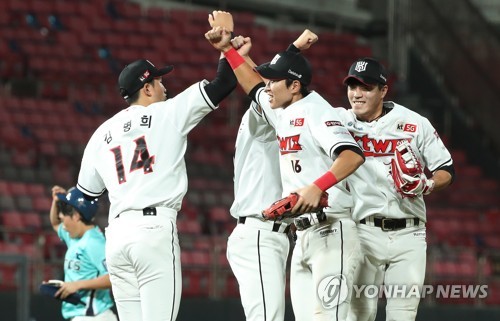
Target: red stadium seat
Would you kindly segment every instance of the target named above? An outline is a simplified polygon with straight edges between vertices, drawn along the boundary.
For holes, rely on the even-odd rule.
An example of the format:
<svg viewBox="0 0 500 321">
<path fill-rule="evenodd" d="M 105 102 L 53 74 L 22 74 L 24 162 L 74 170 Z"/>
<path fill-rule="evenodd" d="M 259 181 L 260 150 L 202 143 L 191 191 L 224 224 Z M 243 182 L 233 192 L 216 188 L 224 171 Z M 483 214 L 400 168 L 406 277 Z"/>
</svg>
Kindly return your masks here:
<svg viewBox="0 0 500 321">
<path fill-rule="evenodd" d="M 177 224 L 178 232 L 183 235 L 200 235 L 202 231 L 200 223 L 196 220 L 183 219 L 179 219 L 178 221 L 177 219 Z"/>
<path fill-rule="evenodd" d="M 209 295 L 211 280 L 210 271 L 195 271 L 191 270 L 183 269 L 183 273 L 182 277 L 183 281 L 183 288 L 182 292 L 183 296 L 190 297 L 206 297 Z"/>
</svg>

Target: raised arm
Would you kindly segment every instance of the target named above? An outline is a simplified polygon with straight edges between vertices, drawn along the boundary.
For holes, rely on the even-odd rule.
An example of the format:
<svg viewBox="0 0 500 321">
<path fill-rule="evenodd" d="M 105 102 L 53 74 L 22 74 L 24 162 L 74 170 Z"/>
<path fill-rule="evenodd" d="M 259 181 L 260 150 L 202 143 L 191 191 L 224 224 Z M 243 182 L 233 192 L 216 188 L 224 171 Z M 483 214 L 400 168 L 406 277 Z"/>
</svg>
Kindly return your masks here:
<svg viewBox="0 0 500 321">
<path fill-rule="evenodd" d="M 65 189 L 59 186 L 56 185 L 52 187 L 52 202 L 49 214 L 50 222 L 52 226 L 53 230 L 57 232 L 60 224 L 61 224 L 61 222 L 59 218 L 59 213 L 57 205 L 58 197 L 57 199 L 57 194 L 60 193 L 66 193 Z"/>
<path fill-rule="evenodd" d="M 223 53 L 231 66 L 238 81 L 242 88 L 247 94 L 257 85 L 263 81 L 258 74 L 253 71 L 253 67 L 234 49 L 231 43 L 231 34 L 227 29 L 216 26 L 205 34 L 205 37 L 213 47 Z"/>
<path fill-rule="evenodd" d="M 303 51 L 308 49 L 310 48 L 312 44 L 316 43 L 318 40 L 318 36 L 313 32 L 308 29 L 305 29 L 301 35 L 293 42 L 293 44 L 299 51 Z"/>
</svg>

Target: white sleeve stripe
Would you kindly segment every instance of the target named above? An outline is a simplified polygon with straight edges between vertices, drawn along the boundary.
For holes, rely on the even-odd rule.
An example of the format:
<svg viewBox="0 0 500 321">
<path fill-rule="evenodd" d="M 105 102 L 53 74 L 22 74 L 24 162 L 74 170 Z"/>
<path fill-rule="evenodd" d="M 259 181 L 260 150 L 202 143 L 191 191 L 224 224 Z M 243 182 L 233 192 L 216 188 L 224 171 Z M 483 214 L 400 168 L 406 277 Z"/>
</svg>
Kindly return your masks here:
<svg viewBox="0 0 500 321">
<path fill-rule="evenodd" d="M 199 88 L 203 98 L 208 106 L 213 110 L 215 110 L 215 106 L 206 93 L 204 89 L 204 86 L 209 82 L 205 80 L 204 81 L 200 81 L 198 84 Z"/>
<path fill-rule="evenodd" d="M 100 192 L 98 193 L 89 191 L 89 190 L 83 187 L 78 183 L 77 184 L 77 188 L 85 194 L 91 196 L 99 197 L 100 196 L 104 193 L 106 189 L 104 189 Z"/>
<path fill-rule="evenodd" d="M 339 142 L 331 147 L 329 153 L 331 158 L 333 155 L 334 150 L 341 146 L 353 146 L 359 148 L 359 145 L 357 143 L 343 142 Z"/>
</svg>

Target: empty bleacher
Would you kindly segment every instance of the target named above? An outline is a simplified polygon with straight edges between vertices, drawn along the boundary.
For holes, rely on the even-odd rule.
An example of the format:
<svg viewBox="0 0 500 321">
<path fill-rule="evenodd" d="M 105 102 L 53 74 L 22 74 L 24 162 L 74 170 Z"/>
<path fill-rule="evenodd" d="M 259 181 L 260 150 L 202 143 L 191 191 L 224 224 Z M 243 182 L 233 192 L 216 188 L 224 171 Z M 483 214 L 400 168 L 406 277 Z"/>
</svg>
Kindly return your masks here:
<svg viewBox="0 0 500 321">
<path fill-rule="evenodd" d="M 0 252 L 29 255 L 34 264 L 43 266 L 41 276 L 32 274 L 33 289 L 42 279 L 61 278 L 64 249 L 51 229 L 48 217 L 50 206 L 50 187 L 55 184 L 69 187 L 74 185 L 84 147 L 93 132 L 106 118 L 125 107 L 116 87 L 117 75 L 124 65 L 138 58 L 147 58 L 157 65 L 175 64 L 175 71 L 164 80 L 170 95 L 175 95 L 194 82 L 214 77 L 218 53 L 212 49 L 202 35 L 208 30 L 207 11 L 153 8 L 141 8 L 137 3 L 115 2 L 112 8 L 105 0 L 60 1 L 45 2 L 8 0 L 0 2 L 0 22 L 2 30 L 0 41 L 0 80 L 29 79 L 37 84 L 37 90 L 32 97 L 19 97 L 1 93 L 0 98 Z M 213 115 L 208 116 L 190 135 L 186 162 L 188 167 L 189 187 L 178 220 L 184 277 L 183 294 L 190 296 L 238 296 L 237 284 L 225 258 L 225 239 L 236 223 L 228 212 L 233 199 L 232 160 L 239 121 L 246 107 L 243 93 L 238 88 Z M 462 151 L 454 149 L 453 154 L 458 178 L 451 188 L 427 197 L 429 258 L 427 278 L 434 283 L 462 280 L 469 282 L 491 282 L 497 289 L 500 272 L 494 268 L 500 261 L 494 254 L 500 249 L 500 191 L 498 181 L 488 179 L 482 169 L 470 164 Z M 320 31 L 320 42 L 306 53 L 315 69 L 311 88 L 320 92 L 333 104 L 340 102 L 345 94 L 341 82 L 353 58 L 372 55 L 370 47 L 357 41 L 357 35 Z M 272 30 L 257 24 L 253 14 L 235 13 L 239 33 L 253 37 L 252 56 L 257 63 L 268 61 L 297 37 L 299 30 Z M 0 264 L 0 289 L 16 288 L 16 269 L 8 264 Z M 500 299 L 498 295 L 488 297 L 485 304 L 500 304 Z M 100 221 L 104 226 L 107 219 L 104 207 L 100 212 Z M 447 250 L 455 255 L 446 257 Z"/>
</svg>

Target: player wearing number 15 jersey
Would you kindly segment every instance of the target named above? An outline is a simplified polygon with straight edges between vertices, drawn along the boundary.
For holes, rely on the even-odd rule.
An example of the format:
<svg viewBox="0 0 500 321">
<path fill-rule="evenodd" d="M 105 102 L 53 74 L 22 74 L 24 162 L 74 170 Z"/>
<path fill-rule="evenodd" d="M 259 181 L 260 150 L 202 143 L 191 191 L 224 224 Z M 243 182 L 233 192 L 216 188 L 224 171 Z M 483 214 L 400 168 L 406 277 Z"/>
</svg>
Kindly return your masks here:
<svg viewBox="0 0 500 321">
<path fill-rule="evenodd" d="M 187 189 L 187 178 L 184 158 L 188 133 L 236 87 L 236 79 L 225 59 L 220 59 L 216 78 L 210 83 L 205 80 L 194 84 L 173 98 L 166 100 L 166 91 L 161 77 L 173 70 L 172 66 L 158 69 L 147 60 L 138 60 L 125 67 L 118 78 L 121 94 L 130 106 L 119 112 L 100 126 L 92 136 L 85 150 L 78 179 L 78 188 L 88 196 L 97 197 L 107 190 L 110 198 L 109 225 L 107 229 L 106 259 L 120 321 L 147 321 L 175 320 L 178 312 L 182 285 L 180 265 L 180 253 L 176 225 L 176 217 Z"/>
</svg>

